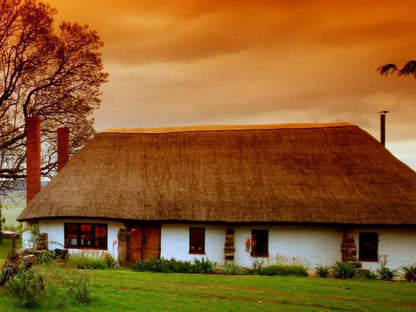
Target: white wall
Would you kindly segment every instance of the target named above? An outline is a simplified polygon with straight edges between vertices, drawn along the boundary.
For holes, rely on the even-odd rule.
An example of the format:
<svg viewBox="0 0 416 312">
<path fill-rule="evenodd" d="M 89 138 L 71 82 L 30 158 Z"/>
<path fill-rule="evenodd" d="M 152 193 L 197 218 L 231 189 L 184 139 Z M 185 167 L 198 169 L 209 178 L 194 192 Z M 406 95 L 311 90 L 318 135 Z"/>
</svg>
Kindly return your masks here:
<svg viewBox="0 0 416 312">
<path fill-rule="evenodd" d="M 196 259 L 206 258 L 220 265 L 224 265 L 224 247 L 226 231 L 229 227 L 235 230 L 235 264 L 250 268 L 255 260 L 262 260 L 267 264 L 273 264 L 277 261 L 290 263 L 294 261 L 308 266 L 312 272 L 317 265 L 327 265 L 341 260 L 341 245 L 343 232 L 341 227 L 334 226 L 268 225 L 236 226 L 201 224 L 163 224 L 161 228 L 161 257 L 187 261 Z M 357 227 L 353 229 L 358 253 L 359 241 L 359 232 L 377 232 L 379 236 L 379 256 L 387 255 L 387 266 L 394 269 L 406 265 L 410 265 L 416 262 L 416 228 Z M 49 249 L 61 248 L 64 244 L 64 222 L 80 222 L 91 223 L 92 220 L 69 220 L 45 220 L 39 222 L 40 232 L 48 232 Z M 251 238 L 251 229 L 265 229 L 269 231 L 269 258 L 253 258 L 245 249 L 245 240 Z M 205 227 L 205 254 L 189 254 L 189 231 L 189 227 Z M 124 223 L 100 220 L 93 220 L 94 223 L 108 224 L 108 252 L 116 258 L 118 257 L 118 246 L 117 237 L 119 229 L 124 227 Z M 375 270 L 380 266 L 380 262 L 362 262 L 363 268 Z M 78 252 L 84 249 L 70 249 L 70 252 Z M 25 232 L 23 238 L 28 237 L 29 232 Z"/>
<path fill-rule="evenodd" d="M 118 256 L 118 242 L 117 238 L 119 229 L 124 227 L 124 223 L 109 221 L 84 219 L 86 220 L 78 219 L 75 220 L 69 219 L 65 220 L 45 220 L 39 221 L 39 231 L 42 233 L 48 233 L 49 249 L 53 250 L 56 248 L 63 248 L 64 244 L 64 223 L 92 223 L 107 224 L 108 228 L 108 239 L 107 243 L 108 249 L 104 251 L 110 253 L 116 260 Z M 81 252 L 86 249 L 72 249 L 68 248 L 69 252 L 72 253 Z"/>
<path fill-rule="evenodd" d="M 379 234 L 379 238 L 378 253 L 379 257 L 387 256 L 387 262 L 386 266 L 392 269 L 395 269 L 405 265 L 407 266 L 416 263 L 416 228 L 393 228 L 371 227 L 359 227 L 354 229 L 355 239 L 357 247 L 357 253 L 359 246 L 359 232 L 375 232 Z M 364 269 L 376 270 L 380 266 L 380 262 L 369 262 L 361 261 Z"/>
<path fill-rule="evenodd" d="M 260 260 L 264 258 L 253 258 L 249 253 L 245 251 L 245 243 L 246 239 L 251 237 L 251 229 L 265 229 L 269 230 L 269 257 L 263 260 L 270 264 L 274 263 L 276 256 L 281 261 L 286 261 L 291 263 L 294 261 L 310 266 L 312 270 L 317 264 L 327 264 L 339 261 L 341 256 L 340 249 L 342 238 L 342 230 L 339 228 L 334 228 L 310 226 L 267 226 L 263 225 L 249 226 L 234 226 L 191 224 L 166 224 L 162 226 L 161 243 L 161 257 L 192 261 L 194 259 L 204 257 L 216 262 L 220 265 L 224 265 L 224 248 L 226 229 L 233 228 L 235 235 L 235 263 L 241 266 L 247 267 L 251 267 L 256 259 Z M 189 253 L 189 227 L 205 227 L 205 255 L 198 255 Z"/>
<path fill-rule="evenodd" d="M 169 258 L 174 258 L 178 260 L 188 261 L 192 261 L 195 259 L 207 258 L 211 261 L 217 262 L 221 266 L 224 262 L 224 251 L 225 235 L 227 227 L 223 226 L 196 224 L 163 224 L 161 230 L 161 257 L 171 259 Z M 189 227 L 201 227 L 205 228 L 205 254 L 189 254 Z"/>
<path fill-rule="evenodd" d="M 257 260 L 261 261 L 262 258 L 253 258 L 249 253 L 245 251 L 245 243 L 246 239 L 251 237 L 251 229 L 267 229 L 269 232 L 269 257 L 263 259 L 266 264 L 274 264 L 277 262 L 284 262 L 289 264 L 294 262 L 303 264 L 307 266 L 312 270 L 319 264 L 328 264 L 341 260 L 341 253 L 342 229 L 335 227 L 300 226 L 272 225 L 274 226 L 258 225 L 255 226 L 235 227 L 236 263 L 242 266 L 249 267 L 253 266 L 253 261 Z"/>
</svg>

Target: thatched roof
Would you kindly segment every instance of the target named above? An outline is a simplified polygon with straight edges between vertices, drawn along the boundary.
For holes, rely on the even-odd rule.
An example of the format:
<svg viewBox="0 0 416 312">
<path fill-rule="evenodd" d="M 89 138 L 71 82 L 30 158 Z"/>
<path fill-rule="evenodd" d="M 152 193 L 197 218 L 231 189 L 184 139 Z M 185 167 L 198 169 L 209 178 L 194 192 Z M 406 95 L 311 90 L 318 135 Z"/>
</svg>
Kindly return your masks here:
<svg viewBox="0 0 416 312">
<path fill-rule="evenodd" d="M 246 223 L 254 222 L 291 223 L 372 224 L 416 225 L 416 173 L 397 159 L 375 139 L 356 125 L 340 124 L 274 125 L 258 126 L 173 128 L 153 129 L 112 130 L 97 134 L 32 201 L 19 217 L 19 221 L 50 218 L 99 218 L 120 220 Z"/>
</svg>

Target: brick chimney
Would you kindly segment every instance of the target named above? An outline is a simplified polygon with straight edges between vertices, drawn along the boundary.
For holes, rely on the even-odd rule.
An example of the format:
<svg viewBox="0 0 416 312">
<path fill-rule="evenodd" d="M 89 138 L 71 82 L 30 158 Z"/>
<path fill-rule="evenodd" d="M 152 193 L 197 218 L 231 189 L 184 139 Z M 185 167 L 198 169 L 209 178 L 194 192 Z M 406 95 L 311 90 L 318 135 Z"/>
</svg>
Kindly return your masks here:
<svg viewBox="0 0 416 312">
<path fill-rule="evenodd" d="M 69 132 L 69 128 L 65 127 L 60 127 L 62 128 L 58 128 L 58 172 L 67 164 L 70 158 L 70 153 Z"/>
<path fill-rule="evenodd" d="M 26 170 L 26 189 L 27 205 L 32 200 L 41 189 L 41 155 L 40 132 L 40 121 L 39 117 L 27 117 L 25 126 L 26 140 L 26 163 L 27 161 Z"/>
</svg>

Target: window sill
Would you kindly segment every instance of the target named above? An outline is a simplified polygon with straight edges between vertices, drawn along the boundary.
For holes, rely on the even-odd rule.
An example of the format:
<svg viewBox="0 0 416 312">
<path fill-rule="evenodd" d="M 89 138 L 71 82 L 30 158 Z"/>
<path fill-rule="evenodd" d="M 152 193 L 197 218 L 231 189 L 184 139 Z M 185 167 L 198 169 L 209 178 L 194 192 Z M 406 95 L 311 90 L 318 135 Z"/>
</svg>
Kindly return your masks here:
<svg viewBox="0 0 416 312">
<path fill-rule="evenodd" d="M 108 250 L 108 248 L 106 247 L 98 247 L 82 246 L 64 246 L 64 248 L 69 249 L 82 249 L 99 250 Z"/>
<path fill-rule="evenodd" d="M 358 261 L 365 262 L 379 262 L 379 260 L 377 259 L 365 259 L 359 258 Z"/>
<path fill-rule="evenodd" d="M 201 254 L 205 255 L 205 251 L 189 251 L 189 254 Z"/>
</svg>

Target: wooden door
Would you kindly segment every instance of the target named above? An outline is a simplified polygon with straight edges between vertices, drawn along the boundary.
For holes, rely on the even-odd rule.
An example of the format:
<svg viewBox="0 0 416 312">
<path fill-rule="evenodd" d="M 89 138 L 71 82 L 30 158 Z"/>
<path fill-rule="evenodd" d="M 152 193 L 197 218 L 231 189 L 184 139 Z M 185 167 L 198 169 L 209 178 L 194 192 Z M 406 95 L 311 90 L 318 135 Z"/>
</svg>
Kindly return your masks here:
<svg viewBox="0 0 416 312">
<path fill-rule="evenodd" d="M 161 229 L 160 225 L 156 224 L 151 224 L 147 225 L 136 225 L 130 228 L 130 233 L 131 231 L 129 244 L 130 253 L 129 262 L 130 264 L 134 263 L 139 260 L 143 259 L 147 259 L 156 257 L 160 257 L 160 249 Z"/>
<path fill-rule="evenodd" d="M 129 246 L 129 254 L 130 252 L 128 259 L 129 264 L 133 264 L 134 263 L 138 260 L 142 259 L 143 242 L 143 238 L 142 227 L 140 226 L 135 226 L 130 229 Z"/>
<path fill-rule="evenodd" d="M 161 241 L 160 243 L 161 237 L 161 230 L 160 225 L 147 225 L 143 227 L 143 259 L 147 259 L 156 257 L 160 257 L 160 249 Z"/>
</svg>

